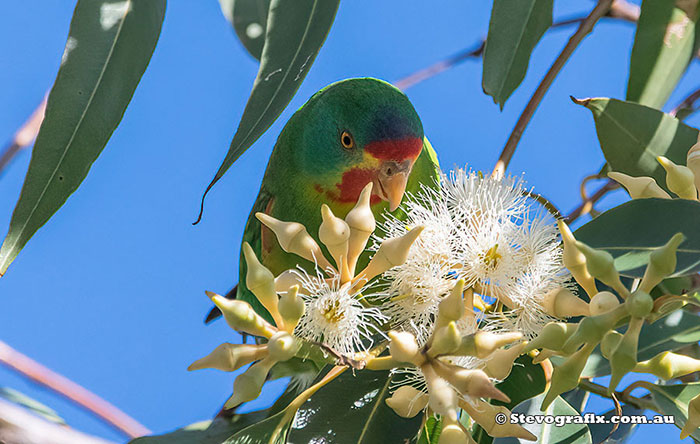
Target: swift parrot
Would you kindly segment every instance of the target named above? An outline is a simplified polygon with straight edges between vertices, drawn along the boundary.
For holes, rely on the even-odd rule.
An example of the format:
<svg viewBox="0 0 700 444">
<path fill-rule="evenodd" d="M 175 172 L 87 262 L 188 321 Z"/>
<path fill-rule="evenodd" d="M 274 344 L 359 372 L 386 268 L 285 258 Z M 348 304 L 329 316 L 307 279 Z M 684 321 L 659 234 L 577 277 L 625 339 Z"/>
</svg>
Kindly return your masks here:
<svg viewBox="0 0 700 444">
<path fill-rule="evenodd" d="M 354 78 L 333 83 L 313 95 L 287 122 L 277 140 L 268 163 L 257 198 L 248 218 L 242 241 L 248 242 L 259 259 L 275 276 L 299 264 L 311 268 L 312 263 L 300 264 L 306 260 L 282 250 L 273 232 L 254 216 L 260 211 L 283 221 L 298 222 L 304 225 L 311 236 L 318 240 L 322 204 L 327 204 L 335 215 L 342 218 L 353 208 L 361 191 L 369 182 L 373 183 L 370 205 L 377 221 L 381 222 L 383 213 L 397 209 L 406 191 L 418 192 L 422 182 L 429 186 L 435 183 L 439 172 L 436 154 L 424 135 L 421 120 L 406 95 L 391 84 L 374 78 Z M 245 284 L 247 267 L 241 250 L 239 266 L 239 284 L 226 295 L 249 302 L 260 314 L 268 314 Z M 215 307 L 206 319 L 207 323 L 221 314 Z M 366 252 L 359 260 L 358 269 L 362 269 L 368 258 Z"/>
</svg>

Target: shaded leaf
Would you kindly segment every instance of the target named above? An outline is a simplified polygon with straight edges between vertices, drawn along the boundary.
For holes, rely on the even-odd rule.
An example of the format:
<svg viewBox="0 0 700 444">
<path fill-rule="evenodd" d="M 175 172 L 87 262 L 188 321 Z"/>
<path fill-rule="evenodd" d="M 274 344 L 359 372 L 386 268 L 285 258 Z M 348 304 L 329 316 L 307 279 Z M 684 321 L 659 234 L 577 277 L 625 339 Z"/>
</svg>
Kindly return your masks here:
<svg viewBox="0 0 700 444">
<path fill-rule="evenodd" d="M 685 165 L 687 152 L 698 139 L 698 130 L 685 125 L 678 119 L 655 109 L 634 103 L 605 98 L 594 98 L 581 100 L 574 99 L 575 103 L 585 106 L 593 113 L 598 138 L 605 158 L 609 163 L 613 171 L 618 171 L 635 177 L 642 176 L 652 176 L 660 186 L 668 190 L 665 183 L 665 172 L 655 158 L 661 154 L 678 164 Z"/>
<path fill-rule="evenodd" d="M 562 394 L 561 397 L 570 405 L 579 412 L 583 412 L 587 403 L 590 394 L 588 391 L 577 388 L 569 391 Z"/>
<path fill-rule="evenodd" d="M 331 28 L 340 0 L 298 0 L 292 1 L 272 0 L 268 14 L 267 29 L 259 70 L 239 125 L 224 160 L 202 197 L 202 207 L 207 193 L 244 151 L 252 145 L 273 123 L 292 99 L 312 65 Z"/>
<path fill-rule="evenodd" d="M 531 53 L 536 45 L 552 23 L 553 0 L 494 0 L 483 58 L 483 65 L 482 86 L 485 93 L 493 97 L 494 102 L 500 104 L 501 110 L 506 101 L 524 79 L 528 66 Z"/>
<path fill-rule="evenodd" d="M 64 203 L 71 194 L 79 187 L 120 121 L 139 81 L 148 64 L 158 39 L 165 12 L 166 0 L 133 0 L 115 1 L 79 0 L 75 9 L 62 62 L 55 82 L 49 94 L 45 116 L 34 146 L 29 167 L 18 202 L 13 213 L 9 230 L 0 250 L 0 275 L 4 274 L 10 264 L 31 237 Z"/>
<path fill-rule="evenodd" d="M 224 15 L 233 26 L 236 34 L 246 50 L 255 58 L 260 60 L 265 40 L 265 34 L 267 26 L 267 18 L 270 2 L 270 0 L 219 0 L 222 11 Z"/>
<path fill-rule="evenodd" d="M 267 414 L 267 410 L 263 410 L 244 414 L 236 414 L 229 420 L 220 418 L 213 421 L 202 421 L 172 432 L 161 435 L 143 437 L 132 440 L 129 444 L 221 444 L 231 437 L 234 433 L 260 421 L 266 418 Z"/>
<path fill-rule="evenodd" d="M 640 103 L 655 108 L 660 108 L 665 104 L 693 57 L 695 48 L 695 32 L 697 16 L 693 18 L 681 9 L 677 8 L 675 0 L 643 0 L 631 57 L 627 93 L 627 100 Z"/>
<path fill-rule="evenodd" d="M 663 245 L 676 233 L 683 233 L 687 238 L 677 249 L 677 264 L 674 276 L 688 275 L 700 271 L 700 231 L 697 226 L 700 219 L 700 202 L 682 199 L 634 199 L 605 212 L 576 230 L 574 234 L 576 238 L 592 247 L 608 251 L 615 259 L 615 266 L 623 275 L 631 277 L 642 277 L 651 251 L 655 248 Z"/>
<path fill-rule="evenodd" d="M 437 417 L 433 415 L 430 415 L 421 429 L 418 441 L 418 444 L 438 444 L 439 439 L 442 428 L 442 419 Z"/>
<path fill-rule="evenodd" d="M 655 403 L 663 415 L 672 415 L 675 419 L 674 424 L 681 429 L 687 420 L 687 415 L 688 403 L 691 399 L 700 394 L 700 383 L 691 383 L 689 384 L 659 385 L 653 384 L 644 385 L 649 389 Z M 696 440 L 700 440 L 700 429 L 696 429 L 690 436 Z"/>
<path fill-rule="evenodd" d="M 637 427 L 637 424 L 631 423 L 620 423 L 615 431 L 611 433 L 615 424 L 594 423 L 589 425 L 590 430 L 593 442 L 597 444 L 616 444 L 625 442 L 630 439 Z M 628 404 L 623 404 L 621 416 L 634 416 L 643 415 L 645 411 Z M 609 419 L 618 413 L 614 408 L 601 415 Z"/>
</svg>

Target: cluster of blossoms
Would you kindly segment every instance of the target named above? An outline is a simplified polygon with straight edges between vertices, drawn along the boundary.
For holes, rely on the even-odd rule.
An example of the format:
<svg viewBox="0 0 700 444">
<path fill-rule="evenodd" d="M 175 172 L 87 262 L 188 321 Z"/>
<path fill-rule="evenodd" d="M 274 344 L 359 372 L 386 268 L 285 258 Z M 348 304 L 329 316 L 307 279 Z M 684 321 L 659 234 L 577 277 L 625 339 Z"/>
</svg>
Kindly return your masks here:
<svg viewBox="0 0 700 444">
<path fill-rule="evenodd" d="M 208 293 L 233 329 L 262 338 L 258 344 L 223 344 L 206 357 L 194 363 L 189 369 L 212 368 L 231 371 L 253 364 L 235 379 L 233 395 L 225 405 L 230 408 L 256 398 L 273 364 L 296 357 L 306 358 L 310 349 L 320 350 L 327 361 L 369 370 L 392 370 L 398 377 L 386 404 L 402 417 L 412 417 L 423 411 L 444 418 L 439 444 L 473 443 L 470 432 L 458 418 L 461 410 L 493 437 L 513 437 L 532 440 L 537 438 L 519 425 L 495 423 L 496 413 L 511 414 L 506 407 L 490 404 L 486 399 L 509 400 L 494 384 L 508 377 L 517 357 L 528 352 L 536 363 L 556 355 L 567 359 L 553 371 L 543 410 L 560 394 L 577 386 L 585 363 L 597 344 L 611 364 L 612 374 L 609 390 L 614 391 L 621 378 L 630 371 L 652 373 L 667 380 L 700 369 L 699 361 L 667 351 L 647 361 L 637 362 L 637 341 L 643 322 L 660 317 L 668 304 L 656 304 L 648 292 L 676 269 L 675 253 L 684 236 L 678 234 L 652 254 L 642 282 L 632 292 L 622 284 L 611 255 L 576 241 L 566 225 L 537 210 L 522 182 L 514 178 L 496 179 L 460 169 L 409 198 L 400 216 L 388 216 L 376 235 L 377 224 L 370 208 L 371 183 L 364 188 L 354 208 L 342 220 L 324 205 L 318 236 L 330 258 L 300 223 L 279 220 L 259 212 L 256 217 L 275 234 L 282 249 L 313 264 L 314 269 L 298 267 L 275 276 L 259 262 L 249 244 L 242 247 L 248 267 L 246 285 L 268 311 L 274 323 L 268 322 L 246 302 Z M 693 400 L 687 427 L 690 433 L 700 422 L 700 400 Z M 372 236 L 372 259 L 359 271 L 360 258 Z M 573 292 L 572 276 L 591 299 L 587 303 Z M 614 330 L 627 318 L 630 323 L 624 335 Z M 616 292 L 598 291 L 596 279 Z M 579 323 L 566 323 L 558 320 L 581 315 Z M 390 353 L 383 354 L 387 339 Z"/>
</svg>

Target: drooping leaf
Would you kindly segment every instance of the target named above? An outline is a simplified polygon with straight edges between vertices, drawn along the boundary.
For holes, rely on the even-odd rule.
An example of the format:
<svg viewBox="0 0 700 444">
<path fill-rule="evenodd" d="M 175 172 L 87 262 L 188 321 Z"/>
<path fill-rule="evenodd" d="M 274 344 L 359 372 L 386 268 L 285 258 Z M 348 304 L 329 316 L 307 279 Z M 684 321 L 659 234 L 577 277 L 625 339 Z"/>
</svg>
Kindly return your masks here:
<svg viewBox="0 0 700 444">
<path fill-rule="evenodd" d="M 637 427 L 637 423 L 623 423 L 617 424 L 617 427 L 613 433 L 614 424 L 594 423 L 589 425 L 593 443 L 600 444 L 621 444 L 630 439 Z M 644 415 L 645 411 L 625 403 L 622 407 L 622 412 L 621 416 L 635 416 Z M 609 419 L 613 416 L 618 414 L 614 408 L 602 414 L 603 417 Z"/>
<path fill-rule="evenodd" d="M 644 324 L 639 337 L 637 361 L 650 359 L 662 351 L 673 351 L 700 340 L 700 317 L 685 310 L 678 310 L 652 324 Z M 591 355 L 582 374 L 583 377 L 597 377 L 610 374 L 611 370 L 609 362 L 601 354 L 598 346 Z M 562 362 L 559 358 L 551 358 L 555 365 Z M 623 332 L 627 329 L 623 327 L 618 331 Z"/>
<path fill-rule="evenodd" d="M 267 417 L 267 410 L 263 410 L 244 414 L 236 414 L 230 420 L 221 418 L 211 421 L 202 421 L 172 432 L 161 435 L 143 437 L 132 440 L 129 444 L 222 444 L 235 433 L 251 425 L 258 423 Z"/>
<path fill-rule="evenodd" d="M 674 276 L 688 275 L 700 271 L 700 231 L 697 226 L 700 219 L 700 202 L 681 199 L 635 199 L 622 204 L 603 213 L 574 232 L 575 238 L 593 247 L 608 251 L 615 259 L 615 266 L 624 276 L 639 277 L 643 276 L 650 252 L 655 248 L 663 245 L 676 233 L 682 233 L 687 237 L 677 250 L 677 264 Z"/>
<path fill-rule="evenodd" d="M 292 99 L 312 65 L 332 25 L 340 0 L 297 0 L 293 1 L 271 0 L 267 21 L 267 30 L 258 73 L 239 125 L 224 160 L 202 197 L 202 206 L 207 193 L 244 151 L 250 147 L 273 123 Z"/>
<path fill-rule="evenodd" d="M 692 383 L 688 384 L 660 385 L 650 384 L 644 387 L 649 389 L 655 403 L 663 415 L 673 416 L 676 419 L 672 422 L 681 429 L 687 420 L 688 410 L 688 404 L 691 399 L 700 394 L 700 383 Z M 689 435 L 696 440 L 700 440 L 700 429 L 697 429 Z"/>
<path fill-rule="evenodd" d="M 574 99 L 575 103 L 585 106 L 593 113 L 598 138 L 604 155 L 613 170 L 633 176 L 652 176 L 661 187 L 666 188 L 665 179 L 665 172 L 656 159 L 660 155 L 667 157 L 675 163 L 685 165 L 687 152 L 698 139 L 698 130 L 687 126 L 674 117 L 658 110 L 634 103 L 605 98 L 594 98 L 581 100 Z"/>
<path fill-rule="evenodd" d="M 139 81 L 148 64 L 159 37 L 166 6 L 166 0 L 79 0 L 75 9 L 63 58 L 56 80 L 49 94 L 44 121 L 38 134 L 21 194 L 12 216 L 9 231 L 0 250 L 0 275 L 4 274 L 10 264 L 31 237 L 64 203 L 71 194 L 79 187 L 120 121 Z"/>
<path fill-rule="evenodd" d="M 483 58 L 482 86 L 485 93 L 493 97 L 494 102 L 500 104 L 501 110 L 506 101 L 524 79 L 528 66 L 531 53 L 536 45 L 552 23 L 553 0 L 494 0 Z"/>
<path fill-rule="evenodd" d="M 303 444 L 314 442 L 322 442 L 328 444 L 377 444 L 410 441 L 418 435 L 422 420 L 421 414 L 411 419 L 400 418 L 384 401 L 390 396 L 390 388 L 394 379 L 387 371 L 368 371 L 359 371 L 354 375 L 349 370 L 317 392 L 299 410 L 295 421 L 289 432 L 288 443 Z"/>
<path fill-rule="evenodd" d="M 639 103 L 654 108 L 661 108 L 666 102 L 694 56 L 696 37 L 696 22 L 698 15 L 694 12 L 690 13 L 676 7 L 676 0 L 643 0 L 631 57 L 627 93 L 627 100 Z"/>
<path fill-rule="evenodd" d="M 558 426 L 551 422 L 560 417 L 578 415 L 578 412 L 560 397 L 556 398 L 544 413 L 540 408 L 544 395 L 524 401 L 513 409 L 513 413 L 535 416 L 532 424 L 520 424 L 538 438 L 537 443 L 544 444 L 588 444 L 592 443 L 591 432 L 586 424 L 565 423 Z M 522 444 L 533 442 L 514 438 L 498 438 L 493 441 L 494 444 Z M 540 421 L 536 421 L 539 416 Z"/>
<path fill-rule="evenodd" d="M 236 34 L 246 50 L 255 58 L 260 60 L 265 40 L 265 34 L 267 26 L 267 18 L 270 2 L 270 0 L 219 0 L 222 11 L 224 15 L 234 28 Z"/>
</svg>

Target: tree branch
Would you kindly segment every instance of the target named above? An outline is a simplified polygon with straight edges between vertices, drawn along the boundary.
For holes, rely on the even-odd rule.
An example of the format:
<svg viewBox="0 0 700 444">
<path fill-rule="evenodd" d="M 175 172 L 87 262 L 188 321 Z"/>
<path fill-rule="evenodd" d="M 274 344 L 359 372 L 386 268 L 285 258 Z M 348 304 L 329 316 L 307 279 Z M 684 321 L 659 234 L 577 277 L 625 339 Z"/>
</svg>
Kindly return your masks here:
<svg viewBox="0 0 700 444">
<path fill-rule="evenodd" d="M 11 142 L 6 147 L 0 155 L 0 174 L 6 168 L 14 157 L 24 148 L 30 145 L 36 137 L 38 133 L 43 120 L 46 106 L 46 96 L 29 118 L 15 134 Z"/>
<path fill-rule="evenodd" d="M 61 395 L 91 413 L 128 437 L 134 438 L 152 433 L 148 429 L 113 405 L 79 385 L 61 375 L 56 373 L 10 347 L 10 346 L 0 340 L 0 363 L 19 373 L 37 383 Z"/>
<path fill-rule="evenodd" d="M 571 55 L 581 42 L 592 30 L 597 21 L 609 11 L 612 4 L 612 0 L 599 0 L 596 6 L 591 12 L 581 23 L 577 30 L 572 36 L 540 83 L 523 111 L 514 128 L 499 158 L 493 171 L 493 176 L 498 178 L 502 177 L 525 130 L 535 112 L 548 89 Z"/>
<path fill-rule="evenodd" d="M 619 183 L 609 179 L 606 183 L 597 190 L 593 195 L 586 199 L 564 219 L 568 225 L 572 223 L 578 218 L 591 212 L 593 205 L 609 192 L 618 188 L 619 188 Z"/>
<path fill-rule="evenodd" d="M 673 109 L 668 113 L 676 118 L 680 112 L 681 116 L 679 119 L 683 119 L 696 111 L 695 104 L 700 98 L 700 87 L 692 92 L 687 96 Z"/>
</svg>

